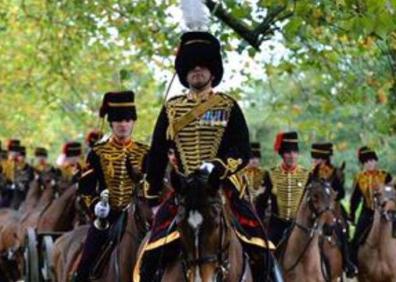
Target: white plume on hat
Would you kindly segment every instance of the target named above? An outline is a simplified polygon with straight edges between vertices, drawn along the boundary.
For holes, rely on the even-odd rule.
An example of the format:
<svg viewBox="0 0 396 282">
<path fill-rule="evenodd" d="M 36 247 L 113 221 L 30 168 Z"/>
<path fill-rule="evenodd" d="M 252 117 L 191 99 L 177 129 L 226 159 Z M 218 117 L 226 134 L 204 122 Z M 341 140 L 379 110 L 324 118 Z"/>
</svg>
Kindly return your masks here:
<svg viewBox="0 0 396 282">
<path fill-rule="evenodd" d="M 181 8 L 183 15 L 184 22 L 189 31 L 207 31 L 209 22 L 209 13 L 208 9 L 205 4 L 205 0 L 181 0 Z"/>
</svg>

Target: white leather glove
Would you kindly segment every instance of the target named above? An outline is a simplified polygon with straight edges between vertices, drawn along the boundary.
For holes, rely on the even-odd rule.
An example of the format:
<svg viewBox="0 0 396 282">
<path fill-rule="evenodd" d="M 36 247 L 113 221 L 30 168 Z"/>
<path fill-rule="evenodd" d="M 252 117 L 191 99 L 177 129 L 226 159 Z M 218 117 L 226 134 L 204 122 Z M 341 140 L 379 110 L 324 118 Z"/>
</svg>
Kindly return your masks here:
<svg viewBox="0 0 396 282">
<path fill-rule="evenodd" d="M 106 218 L 109 214 L 110 210 L 110 207 L 108 203 L 104 203 L 101 201 L 95 205 L 94 212 L 97 217 L 102 219 Z"/>
<path fill-rule="evenodd" d="M 205 170 L 210 174 L 213 170 L 215 166 L 214 167 L 213 163 L 209 162 L 203 162 L 201 166 L 200 165 L 200 170 Z"/>
</svg>

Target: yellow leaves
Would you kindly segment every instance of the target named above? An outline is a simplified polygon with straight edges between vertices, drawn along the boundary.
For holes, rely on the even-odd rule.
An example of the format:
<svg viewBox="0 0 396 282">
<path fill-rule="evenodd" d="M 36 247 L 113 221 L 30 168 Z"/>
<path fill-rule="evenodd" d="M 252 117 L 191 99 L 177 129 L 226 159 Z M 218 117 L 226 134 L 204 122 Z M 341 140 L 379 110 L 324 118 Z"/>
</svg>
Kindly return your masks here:
<svg viewBox="0 0 396 282">
<path fill-rule="evenodd" d="M 314 31 L 312 31 L 314 35 L 318 37 L 322 35 L 323 33 L 323 27 L 319 26 L 316 27 L 312 30 Z"/>
<path fill-rule="evenodd" d="M 382 84 L 382 85 L 376 92 L 378 104 L 379 103 L 384 105 L 388 103 L 388 99 L 389 89 L 393 86 L 394 82 L 392 79 L 391 79 Z"/>
<path fill-rule="evenodd" d="M 390 47 L 394 50 L 396 50 L 396 32 L 392 32 L 389 38 L 389 43 Z"/>
<path fill-rule="evenodd" d="M 338 38 L 341 43 L 348 43 L 349 41 L 349 39 L 347 35 L 345 34 L 341 35 L 338 37 Z"/>
<path fill-rule="evenodd" d="M 361 43 L 362 46 L 368 49 L 370 49 L 375 45 L 375 41 L 373 37 L 371 36 L 367 36 L 369 37 L 364 38 L 362 42 Z"/>
<path fill-rule="evenodd" d="M 377 92 L 377 98 L 379 103 L 382 104 L 387 104 L 388 100 L 388 97 L 384 88 L 380 88 Z"/>
<path fill-rule="evenodd" d="M 313 18 L 318 19 L 322 17 L 323 13 L 321 9 L 317 8 L 313 9 Z"/>
<path fill-rule="evenodd" d="M 292 114 L 296 115 L 300 115 L 302 113 L 302 109 L 301 106 L 297 105 L 298 104 L 293 104 L 291 110 Z"/>
<path fill-rule="evenodd" d="M 342 152 L 347 151 L 348 147 L 348 143 L 346 141 L 342 141 L 344 142 L 341 142 L 335 145 L 336 149 L 338 152 Z"/>
</svg>

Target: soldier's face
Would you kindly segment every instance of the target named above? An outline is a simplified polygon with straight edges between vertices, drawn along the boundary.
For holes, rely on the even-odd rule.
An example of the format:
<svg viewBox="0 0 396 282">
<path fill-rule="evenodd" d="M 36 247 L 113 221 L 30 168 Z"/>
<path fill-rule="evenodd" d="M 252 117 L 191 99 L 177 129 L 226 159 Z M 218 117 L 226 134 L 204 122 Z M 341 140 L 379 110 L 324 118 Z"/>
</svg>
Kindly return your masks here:
<svg viewBox="0 0 396 282">
<path fill-rule="evenodd" d="M 36 160 L 38 164 L 46 164 L 47 162 L 47 157 L 41 156 L 36 156 Z"/>
<path fill-rule="evenodd" d="M 255 158 L 251 158 L 250 157 L 248 166 L 251 167 L 259 167 L 260 165 L 260 159 L 258 158 L 253 157 Z"/>
<path fill-rule="evenodd" d="M 371 170 L 375 170 L 377 167 L 377 161 L 375 159 L 371 159 L 364 163 L 364 167 L 365 169 L 370 171 Z"/>
<path fill-rule="evenodd" d="M 211 85 L 212 81 L 213 81 L 213 77 L 210 71 L 207 67 L 201 66 L 195 66 L 194 68 L 190 70 L 187 74 L 187 81 L 191 88 L 199 90 Z"/>
<path fill-rule="evenodd" d="M 320 164 L 325 164 L 325 160 L 324 159 L 316 158 L 312 160 L 313 166 L 316 166 Z"/>
<path fill-rule="evenodd" d="M 296 166 L 297 165 L 298 157 L 298 152 L 294 151 L 286 151 L 288 152 L 284 152 L 282 156 L 283 161 L 287 166 L 292 167 Z"/>
<path fill-rule="evenodd" d="M 123 139 L 128 138 L 131 136 L 134 125 L 134 121 L 132 120 L 122 120 L 120 121 L 115 121 L 111 122 L 112 131 L 116 138 L 117 137 L 119 139 Z"/>
</svg>

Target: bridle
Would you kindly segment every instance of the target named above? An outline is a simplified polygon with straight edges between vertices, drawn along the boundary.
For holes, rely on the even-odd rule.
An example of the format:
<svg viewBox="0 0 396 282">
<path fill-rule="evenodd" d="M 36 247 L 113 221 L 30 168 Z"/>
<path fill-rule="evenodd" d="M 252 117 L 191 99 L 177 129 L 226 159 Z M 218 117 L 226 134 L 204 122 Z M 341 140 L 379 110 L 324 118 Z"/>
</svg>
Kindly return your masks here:
<svg viewBox="0 0 396 282">
<path fill-rule="evenodd" d="M 381 216 L 381 218 L 387 221 L 394 221 L 396 217 L 396 211 L 394 210 L 389 210 L 385 209 L 386 203 L 390 201 L 393 201 L 396 205 L 396 193 L 393 188 L 393 187 L 389 186 L 385 186 L 384 189 L 383 193 L 377 192 L 374 195 L 374 206 L 376 210 L 377 208 Z M 380 196 L 384 196 L 381 199 Z"/>
<path fill-rule="evenodd" d="M 220 221 L 216 226 L 220 228 L 219 232 L 220 238 L 218 246 L 214 253 L 201 256 L 201 246 L 199 238 L 200 236 L 200 228 L 194 229 L 194 249 L 196 257 L 192 258 L 188 256 L 187 252 L 183 250 L 182 256 L 183 260 L 182 263 L 185 275 L 186 281 L 188 281 L 188 278 L 193 271 L 199 271 L 198 268 L 206 264 L 216 264 L 215 273 L 215 281 L 224 281 L 228 275 L 229 267 L 229 258 L 230 234 L 229 232 L 230 228 L 225 217 L 223 208 L 221 206 L 221 214 Z M 221 199 L 218 197 L 210 199 L 205 205 L 201 205 L 199 209 L 209 208 L 215 206 L 222 205 Z M 179 199 L 179 206 L 182 210 L 186 208 L 183 199 Z M 179 224 L 187 216 L 185 212 L 178 220 Z"/>
<path fill-rule="evenodd" d="M 295 262 L 289 268 L 284 271 L 288 272 L 291 271 L 296 267 L 303 257 L 308 248 L 312 241 L 315 237 L 315 233 L 321 235 L 321 230 L 322 226 L 319 223 L 321 216 L 326 213 L 330 213 L 334 214 L 334 208 L 332 207 L 331 192 L 331 185 L 327 182 L 321 179 L 320 182 L 321 187 L 317 188 L 314 188 L 312 181 L 307 186 L 303 196 L 308 204 L 308 208 L 312 213 L 310 220 L 313 223 L 309 226 L 306 226 L 300 223 L 295 220 L 293 224 L 294 225 L 299 228 L 305 233 L 309 235 L 309 239 L 305 245 L 303 250 L 297 258 Z M 312 189 L 323 189 L 326 197 L 326 202 L 328 202 L 325 207 L 318 210 L 313 203 L 313 199 L 310 193 L 311 193 Z"/>
</svg>

